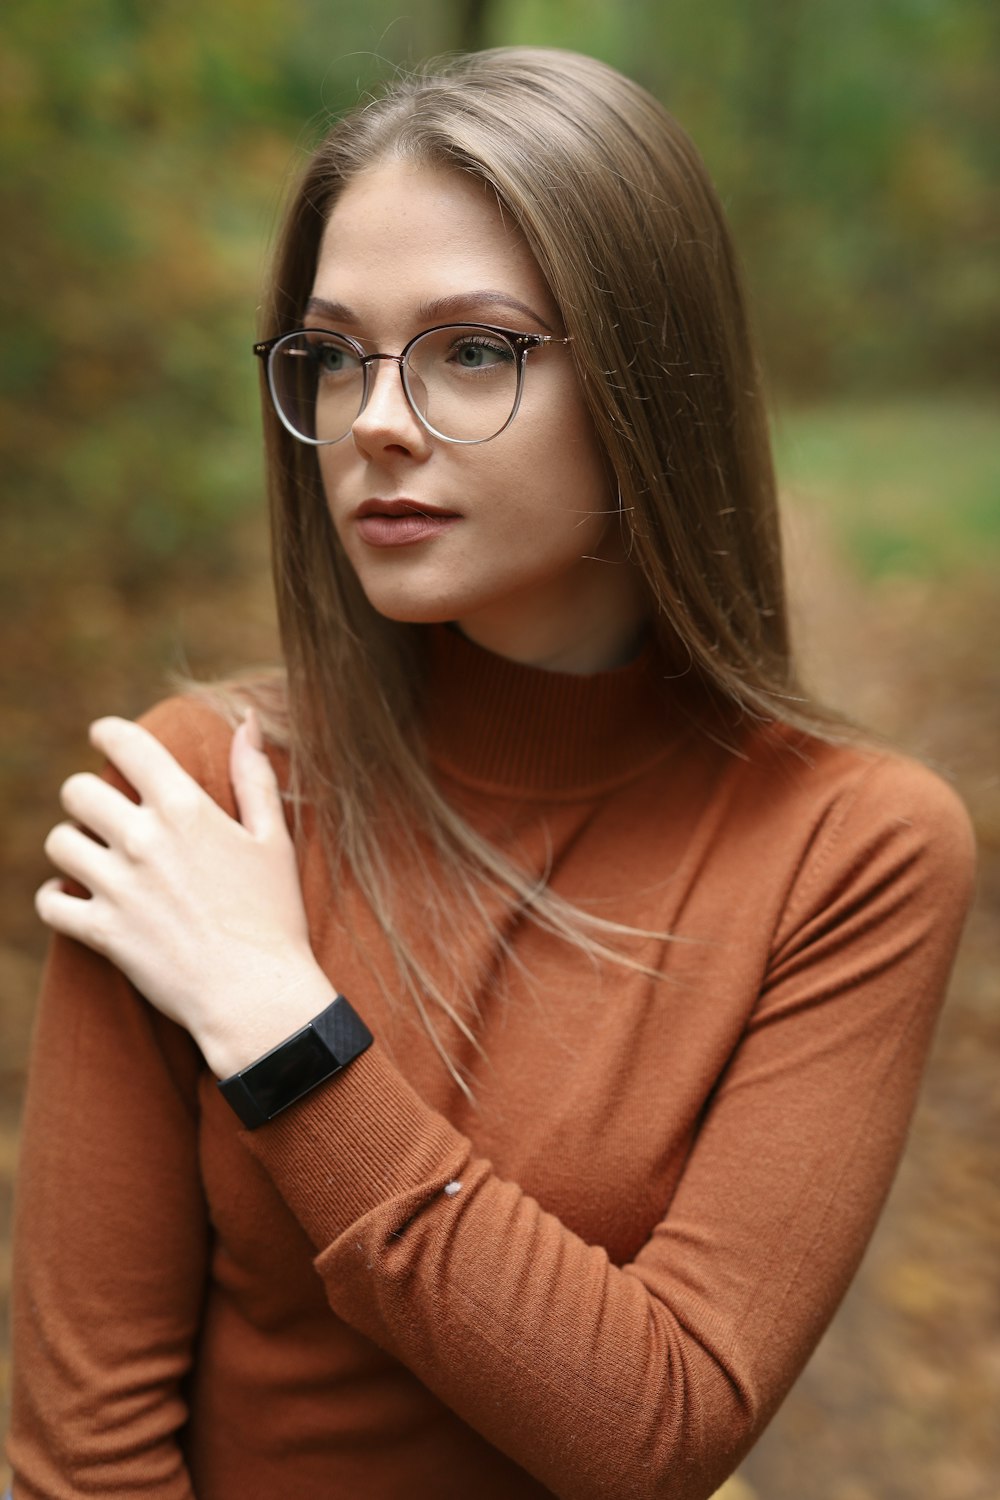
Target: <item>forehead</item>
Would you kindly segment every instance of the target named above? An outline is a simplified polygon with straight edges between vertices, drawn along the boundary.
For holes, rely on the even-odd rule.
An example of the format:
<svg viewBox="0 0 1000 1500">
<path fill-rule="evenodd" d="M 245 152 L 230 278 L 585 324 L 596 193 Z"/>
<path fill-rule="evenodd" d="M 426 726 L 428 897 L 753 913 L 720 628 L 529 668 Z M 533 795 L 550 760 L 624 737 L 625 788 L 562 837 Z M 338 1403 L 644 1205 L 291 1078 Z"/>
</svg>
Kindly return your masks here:
<svg viewBox="0 0 1000 1500">
<path fill-rule="evenodd" d="M 488 184 L 461 172 L 398 160 L 379 164 L 353 179 L 334 205 L 321 241 L 313 294 L 349 306 L 363 316 L 376 312 L 387 319 L 412 313 L 419 303 L 477 290 L 503 291 L 535 308 L 543 319 L 557 315 L 542 273 L 518 228 L 503 214 Z"/>
</svg>

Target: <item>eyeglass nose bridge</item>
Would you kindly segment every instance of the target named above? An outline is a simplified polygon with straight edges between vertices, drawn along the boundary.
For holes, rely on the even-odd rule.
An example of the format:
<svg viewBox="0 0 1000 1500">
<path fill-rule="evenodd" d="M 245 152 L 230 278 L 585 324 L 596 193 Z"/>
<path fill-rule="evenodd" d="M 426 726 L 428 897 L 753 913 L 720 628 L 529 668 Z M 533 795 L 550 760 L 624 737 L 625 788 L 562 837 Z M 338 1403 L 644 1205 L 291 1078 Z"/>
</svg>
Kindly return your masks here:
<svg viewBox="0 0 1000 1500">
<path fill-rule="evenodd" d="M 372 354 L 360 356 L 359 362 L 366 368 L 371 364 L 380 360 L 387 360 L 392 362 L 396 362 L 401 371 L 408 356 L 407 353 L 393 354 L 376 352 Z"/>
<path fill-rule="evenodd" d="M 428 425 L 426 419 L 420 411 L 410 390 L 408 382 L 408 362 L 409 348 L 398 354 L 377 352 L 359 356 L 359 362 L 362 366 L 364 379 L 361 403 L 356 416 L 355 421 L 365 412 L 375 387 L 375 376 L 371 367 L 381 360 L 397 363 L 404 399 L 408 409 L 420 427 L 427 429 Z"/>
</svg>

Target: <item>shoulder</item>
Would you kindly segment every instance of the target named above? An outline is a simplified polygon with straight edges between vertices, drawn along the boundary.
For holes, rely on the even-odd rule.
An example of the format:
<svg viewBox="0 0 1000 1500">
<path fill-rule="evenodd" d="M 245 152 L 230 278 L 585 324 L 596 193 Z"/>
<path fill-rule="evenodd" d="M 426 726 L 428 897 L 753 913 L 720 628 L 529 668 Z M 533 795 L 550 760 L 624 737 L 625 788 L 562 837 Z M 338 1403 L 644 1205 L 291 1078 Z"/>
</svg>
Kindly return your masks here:
<svg viewBox="0 0 1000 1500">
<path fill-rule="evenodd" d="M 821 813 L 826 841 L 870 852 L 887 841 L 913 854 L 922 849 L 934 849 L 943 861 L 971 867 L 974 857 L 974 838 L 969 814 L 955 789 L 938 773 L 925 764 L 900 752 L 862 745 L 834 745 L 813 741 L 807 746 L 801 775 L 802 795 L 814 802 Z"/>
<path fill-rule="evenodd" d="M 922 910 L 929 920 L 959 925 L 970 903 L 975 867 L 975 841 L 970 817 L 959 795 L 940 774 L 909 756 L 879 747 L 799 740 L 780 754 L 755 755 L 747 766 L 742 795 L 764 853 L 780 842 L 791 855 L 786 917 L 858 905 L 916 913 Z"/>
<path fill-rule="evenodd" d="M 228 766 L 231 741 L 237 722 L 237 718 L 194 694 L 185 694 L 168 698 L 157 703 L 139 718 L 138 723 L 159 740 L 189 775 L 218 802 L 227 807 L 232 803 Z"/>
<path fill-rule="evenodd" d="M 202 693 L 196 691 L 177 695 L 158 702 L 137 720 L 165 746 L 186 772 L 232 815 L 236 813 L 229 772 L 229 757 L 233 735 L 247 706 L 253 705 L 264 726 L 267 752 L 281 787 L 288 783 L 289 765 L 283 692 L 277 679 L 263 678 L 233 685 L 224 684 L 219 692 L 210 686 Z"/>
<path fill-rule="evenodd" d="M 731 763 L 729 779 L 735 806 L 762 825 L 774 819 L 799 820 L 831 832 L 836 828 L 862 830 L 911 828 L 916 836 L 949 840 L 968 851 L 972 839 L 970 819 L 961 798 L 941 773 L 900 751 L 862 741 L 830 742 L 781 727 L 772 727 L 745 744 L 742 754 Z"/>
</svg>

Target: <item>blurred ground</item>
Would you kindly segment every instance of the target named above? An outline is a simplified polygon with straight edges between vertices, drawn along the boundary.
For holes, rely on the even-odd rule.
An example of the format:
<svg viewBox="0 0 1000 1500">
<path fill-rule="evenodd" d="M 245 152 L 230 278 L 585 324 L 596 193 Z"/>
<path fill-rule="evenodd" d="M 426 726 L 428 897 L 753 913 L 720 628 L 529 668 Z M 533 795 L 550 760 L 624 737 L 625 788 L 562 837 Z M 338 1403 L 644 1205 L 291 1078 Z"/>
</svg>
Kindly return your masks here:
<svg viewBox="0 0 1000 1500">
<path fill-rule="evenodd" d="M 861 1274 L 805 1375 L 763 1441 L 722 1495 L 728 1500 L 997 1500 L 1000 1495 L 1000 1175 L 1000 657 L 1000 589 L 974 555 L 946 575 L 886 572 L 870 579 L 841 552 L 841 535 L 812 494 L 790 495 L 789 540 L 800 633 L 812 683 L 827 697 L 949 773 L 971 809 L 982 846 L 979 891 L 903 1169 Z M 0 644 L 7 673 L 0 708 L 0 817 L 5 843 L 0 906 L 0 1298 L 5 1307 L 9 1278 L 9 1187 L 14 1165 L 17 1120 L 42 940 L 29 895 L 47 872 L 40 842 L 55 816 L 55 791 L 63 776 L 87 761 L 82 727 L 101 711 L 136 713 L 160 692 L 165 667 L 208 672 L 270 657 L 272 633 L 262 526 L 250 523 L 237 549 L 237 564 L 221 576 L 112 581 L 94 564 L 47 564 L 44 544 L 22 564 L 21 582 L 0 626 Z M 0 1395 L 9 1370 L 0 1363 Z"/>
<path fill-rule="evenodd" d="M 741 1472 L 743 1484 L 724 1500 L 997 1500 L 1000 1495 L 1000 996 L 1000 602 L 995 563 L 948 580 L 891 576 L 864 586 L 837 553 L 817 511 L 795 507 L 790 513 L 790 549 L 801 637 L 813 682 L 831 699 L 944 771 L 962 794 L 975 821 L 980 851 L 978 890 L 903 1166 L 860 1274 L 804 1376 Z"/>
</svg>

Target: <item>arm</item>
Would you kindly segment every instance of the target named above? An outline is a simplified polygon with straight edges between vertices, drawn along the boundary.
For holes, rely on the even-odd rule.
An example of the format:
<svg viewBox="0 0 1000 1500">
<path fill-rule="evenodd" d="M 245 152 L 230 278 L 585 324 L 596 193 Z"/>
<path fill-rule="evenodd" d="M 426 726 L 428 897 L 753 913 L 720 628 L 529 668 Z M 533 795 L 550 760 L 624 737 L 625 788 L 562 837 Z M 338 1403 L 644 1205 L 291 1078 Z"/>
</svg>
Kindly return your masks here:
<svg viewBox="0 0 1000 1500">
<path fill-rule="evenodd" d="M 75 1500 L 80 1494 L 193 1500 L 178 1437 L 187 1416 L 182 1384 L 191 1364 L 204 1290 L 208 1229 L 197 1160 L 197 1086 L 205 1067 L 189 1035 L 147 1005 L 118 970 L 91 950 L 57 935 L 48 959 L 37 1013 L 16 1183 L 12 1301 L 13 1395 L 8 1447 L 16 1500 Z"/>
<path fill-rule="evenodd" d="M 666 1219 L 630 1266 L 616 1268 L 478 1158 L 468 1141 L 415 1095 L 376 1045 L 340 1078 L 247 1139 L 317 1246 L 317 1265 L 334 1311 L 399 1358 L 468 1422 L 566 1500 L 626 1495 L 705 1500 L 760 1433 L 814 1346 L 855 1270 L 893 1177 L 967 897 L 970 860 L 967 823 L 947 790 L 915 769 L 916 785 L 896 789 L 892 769 L 874 778 L 830 827 L 798 880 L 775 941 L 769 978 L 739 1046 L 713 1096 Z"/>
<path fill-rule="evenodd" d="M 853 1273 L 892 1177 L 967 898 L 970 862 L 967 824 L 950 792 L 913 766 L 899 784 L 891 764 L 830 816 L 785 905 L 766 981 L 733 1056 L 710 1099 L 680 1185 L 665 1218 L 631 1265 L 617 1269 L 513 1184 L 501 1180 L 461 1134 L 420 1099 L 376 1045 L 334 1081 L 247 1139 L 314 1243 L 330 1303 L 341 1317 L 395 1355 L 463 1418 L 557 1493 L 578 1500 L 624 1494 L 704 1500 L 752 1443 L 804 1362 Z M 226 971 L 255 981 L 246 946 L 235 942 L 207 987 L 168 983 L 153 998 L 189 1026 L 217 1074 L 232 1071 L 293 1030 L 283 1005 L 268 1008 L 265 983 L 255 990 L 249 1028 L 226 992 Z M 230 768 L 247 830 L 211 814 L 205 826 L 227 871 L 225 903 L 270 836 L 253 834 L 256 818 L 243 777 L 252 764 L 237 736 Z M 124 882 L 113 875 L 128 845 L 109 825 L 108 892 L 148 882 L 164 899 L 163 927 L 145 929 L 152 945 L 171 941 L 172 869 L 182 858 L 167 819 L 155 840 L 162 853 Z M 162 783 L 133 734 L 121 750 L 137 763 L 129 775 L 155 813 Z M 255 867 L 245 901 L 253 905 L 258 884 L 284 857 Z M 212 888 L 197 903 L 211 935 Z M 327 1002 L 328 990 L 309 997 L 312 1015 Z M 126 952 L 135 924 L 124 922 Z"/>
<path fill-rule="evenodd" d="M 180 1385 L 190 1367 L 203 1290 L 207 1230 L 196 1159 L 195 1090 L 200 1061 L 188 1037 L 145 1005 L 117 971 L 84 948 L 58 937 L 48 962 L 36 1026 L 16 1191 L 13 1296 L 13 1402 L 8 1445 L 16 1500 L 69 1500 L 82 1494 L 192 1500 L 178 1439 L 187 1413 Z"/>
</svg>

